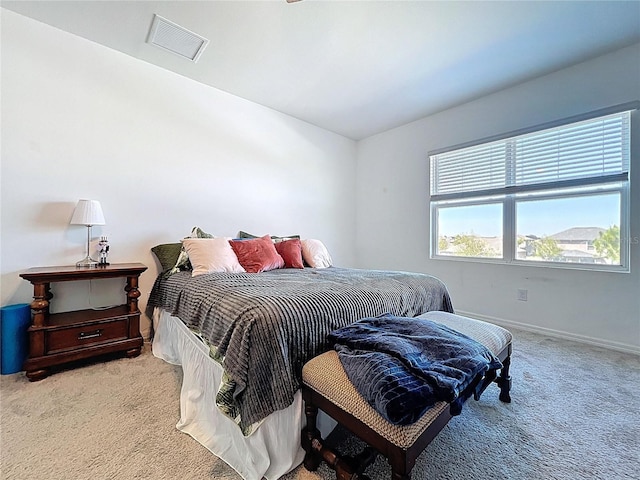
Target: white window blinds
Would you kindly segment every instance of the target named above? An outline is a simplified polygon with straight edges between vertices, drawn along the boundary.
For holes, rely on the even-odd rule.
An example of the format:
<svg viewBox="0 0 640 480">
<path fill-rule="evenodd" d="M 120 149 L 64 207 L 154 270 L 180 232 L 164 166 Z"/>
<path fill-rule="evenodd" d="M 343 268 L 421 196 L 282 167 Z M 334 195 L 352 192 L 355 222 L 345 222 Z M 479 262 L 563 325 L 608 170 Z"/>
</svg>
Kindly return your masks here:
<svg viewBox="0 0 640 480">
<path fill-rule="evenodd" d="M 627 180 L 630 161 L 630 110 L 620 112 L 466 147 L 430 155 L 431 169 L 431 200 L 492 195 L 570 186 L 579 186 Z"/>
</svg>

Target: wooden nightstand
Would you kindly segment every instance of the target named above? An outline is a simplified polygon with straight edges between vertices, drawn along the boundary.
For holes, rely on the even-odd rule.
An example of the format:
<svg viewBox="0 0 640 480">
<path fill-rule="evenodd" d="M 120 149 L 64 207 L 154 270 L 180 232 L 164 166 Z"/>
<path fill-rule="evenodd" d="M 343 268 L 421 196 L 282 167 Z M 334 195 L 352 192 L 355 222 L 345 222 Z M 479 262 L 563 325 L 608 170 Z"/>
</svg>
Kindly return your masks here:
<svg viewBox="0 0 640 480">
<path fill-rule="evenodd" d="M 140 312 L 138 308 L 138 284 L 139 276 L 148 268 L 140 263 L 126 263 L 95 267 L 78 267 L 72 266 L 32 268 L 19 275 L 33 284 L 34 290 L 34 299 L 31 304 L 32 314 L 32 322 L 28 330 L 29 338 L 29 355 L 23 366 L 30 381 L 41 380 L 49 375 L 49 367 L 108 353 L 124 351 L 128 357 L 134 357 L 140 354 L 143 341 L 139 331 Z M 50 314 L 48 305 L 53 297 L 49 284 L 58 282 L 113 278 L 126 277 L 126 303 L 118 306 L 101 310 L 90 309 Z"/>
</svg>

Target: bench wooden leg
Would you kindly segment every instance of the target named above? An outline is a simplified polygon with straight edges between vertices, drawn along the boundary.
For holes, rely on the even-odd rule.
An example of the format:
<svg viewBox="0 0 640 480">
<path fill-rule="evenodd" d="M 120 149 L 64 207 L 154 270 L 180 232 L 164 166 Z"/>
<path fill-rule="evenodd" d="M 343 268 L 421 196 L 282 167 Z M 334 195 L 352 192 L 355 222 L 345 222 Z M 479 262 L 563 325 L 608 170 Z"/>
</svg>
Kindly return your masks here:
<svg viewBox="0 0 640 480">
<path fill-rule="evenodd" d="M 411 473 L 416 459 L 424 447 L 415 449 L 413 445 L 406 449 L 401 448 L 394 445 L 389 445 L 387 458 L 391 468 L 391 480 L 411 480 Z"/>
<path fill-rule="evenodd" d="M 325 445 L 317 426 L 317 420 L 318 408 L 313 403 L 309 395 L 303 390 L 303 397 L 305 401 L 305 414 L 307 422 L 306 426 L 302 431 L 302 447 L 305 451 L 305 455 L 303 463 L 304 467 L 310 471 L 316 471 L 322 461 L 323 461 L 336 472 L 336 480 L 371 480 L 363 472 L 375 459 L 377 455 L 377 451 L 372 447 L 368 447 L 362 452 L 354 457 L 344 457 Z M 409 480 L 408 477 L 397 477 L 407 480 Z"/>
<path fill-rule="evenodd" d="M 303 437 L 303 448 L 306 452 L 303 464 L 306 469 L 310 471 L 315 471 L 319 466 L 319 462 L 324 461 L 336 474 L 336 480 L 371 480 L 362 472 L 375 460 L 377 453 L 373 448 L 366 448 L 363 452 L 355 457 L 344 457 L 325 445 L 323 440 L 320 435 L 318 430 L 315 430 L 316 435 L 306 428 L 302 431 Z M 397 477 L 408 480 L 408 477 Z"/>
<path fill-rule="evenodd" d="M 511 361 L 511 357 L 509 354 L 502 362 L 503 366 L 501 370 L 500 375 L 497 382 L 500 389 L 500 393 L 499 398 L 502 402 L 509 403 L 511 402 L 510 392 L 511 386 L 511 378 L 509 374 L 510 363 Z"/>
<path fill-rule="evenodd" d="M 409 474 L 403 474 L 398 472 L 394 470 L 392 470 L 392 480 L 411 480 L 411 476 L 409 472 Z"/>
</svg>

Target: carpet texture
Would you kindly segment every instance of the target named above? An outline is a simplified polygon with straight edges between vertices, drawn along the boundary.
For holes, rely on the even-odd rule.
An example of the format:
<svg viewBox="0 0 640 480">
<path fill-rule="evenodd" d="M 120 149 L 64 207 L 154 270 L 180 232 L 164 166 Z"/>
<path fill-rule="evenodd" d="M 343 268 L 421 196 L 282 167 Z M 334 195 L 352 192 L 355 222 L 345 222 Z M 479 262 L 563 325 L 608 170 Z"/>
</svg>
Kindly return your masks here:
<svg viewBox="0 0 640 480">
<path fill-rule="evenodd" d="M 421 455 L 413 471 L 413 480 L 510 479 L 523 480 L 640 479 L 640 357 L 517 330 L 511 330 L 515 337 L 511 374 L 513 379 L 512 404 L 499 402 L 497 386 L 489 387 L 479 402 L 469 400 L 460 416 L 454 418 Z M 0 377 L 0 478 L 9 480 L 204 479 L 240 480 L 235 472 L 188 436 L 174 429 L 179 417 L 180 369 L 152 356 L 146 344 L 143 354 L 135 359 L 118 359 L 63 371 L 39 382 L 29 383 L 22 373 Z M 363 444 L 338 428 L 329 439 L 344 453 L 357 453 Z M 285 476 L 283 480 L 315 480 L 336 478 L 324 464 L 317 472 L 308 472 L 301 466 Z M 372 480 L 387 480 L 391 473 L 385 458 L 379 457 L 367 471 Z"/>
</svg>

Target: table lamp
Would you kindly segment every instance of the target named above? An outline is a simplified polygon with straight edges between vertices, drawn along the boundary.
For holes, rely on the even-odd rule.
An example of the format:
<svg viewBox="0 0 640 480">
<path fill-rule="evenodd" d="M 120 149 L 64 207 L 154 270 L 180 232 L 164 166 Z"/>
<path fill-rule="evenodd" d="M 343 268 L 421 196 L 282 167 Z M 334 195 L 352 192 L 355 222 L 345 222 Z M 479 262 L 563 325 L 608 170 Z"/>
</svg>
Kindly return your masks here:
<svg viewBox="0 0 640 480">
<path fill-rule="evenodd" d="M 87 228 L 87 247 L 86 252 L 87 254 L 85 258 L 76 263 L 76 266 L 81 267 L 97 267 L 99 262 L 91 258 L 90 253 L 91 227 L 94 225 L 105 225 L 105 220 L 101 206 L 99 201 L 93 200 L 80 199 L 77 204 L 70 222 L 71 225 L 85 225 Z"/>
</svg>

